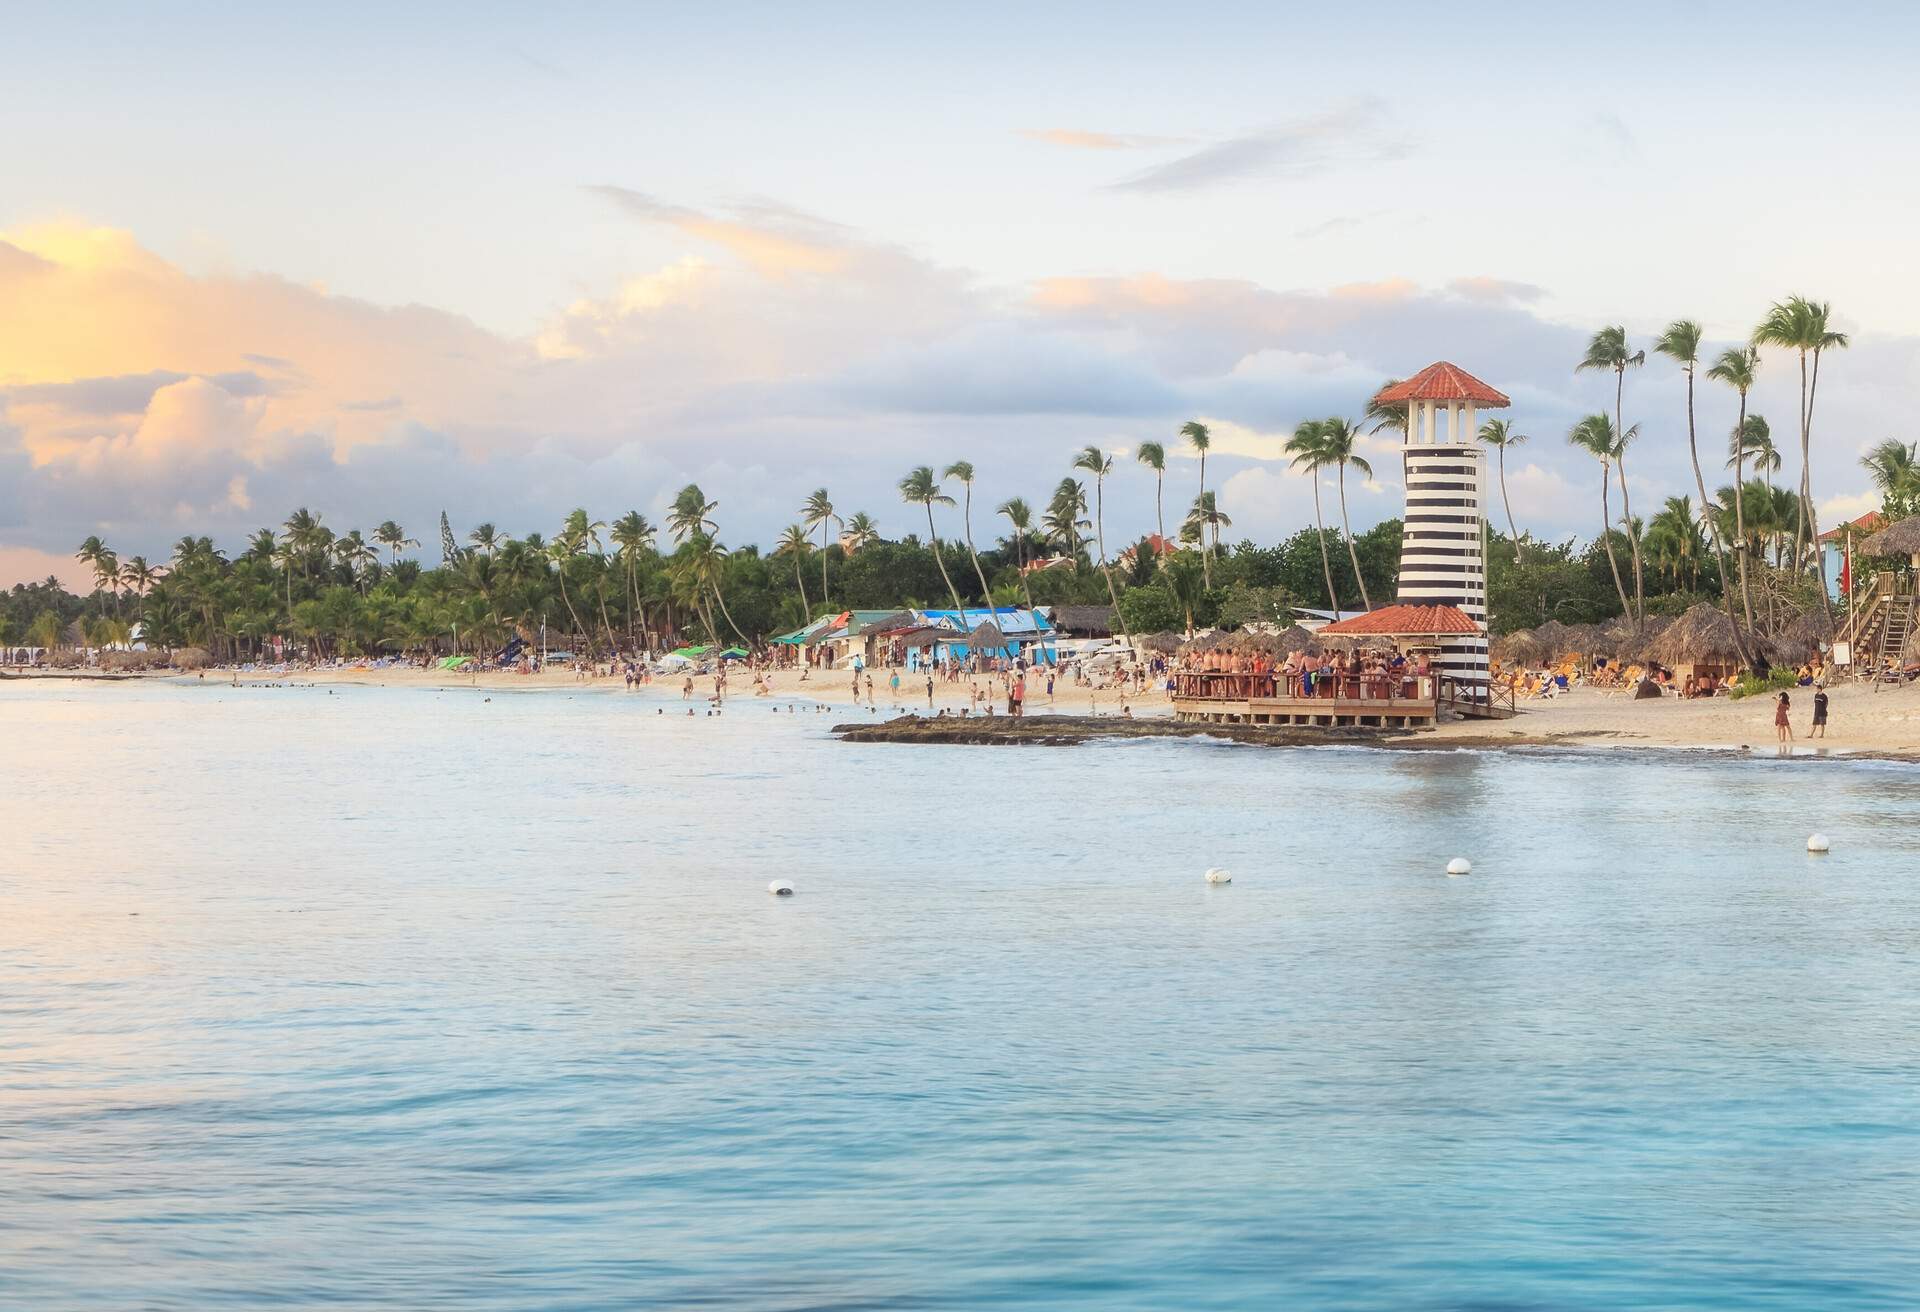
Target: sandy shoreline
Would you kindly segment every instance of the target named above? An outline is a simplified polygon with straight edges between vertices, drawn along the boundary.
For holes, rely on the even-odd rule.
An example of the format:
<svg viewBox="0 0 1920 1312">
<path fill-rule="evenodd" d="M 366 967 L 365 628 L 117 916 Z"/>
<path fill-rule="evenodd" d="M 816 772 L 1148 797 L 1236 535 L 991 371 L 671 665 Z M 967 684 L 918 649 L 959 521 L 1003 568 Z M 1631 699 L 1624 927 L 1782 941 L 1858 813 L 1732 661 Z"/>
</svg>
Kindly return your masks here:
<svg viewBox="0 0 1920 1312">
<path fill-rule="evenodd" d="M 1673 698 L 1637 701 L 1626 694 L 1580 688 L 1553 700 L 1522 703 L 1521 715 L 1506 721 L 1454 720 L 1416 738 L 1415 742 L 1463 746 L 1540 745 L 1724 749 L 1774 752 L 1776 746 L 1771 699 L 1681 701 Z M 1920 760 L 1920 684 L 1882 688 L 1843 682 L 1830 687 L 1831 719 L 1827 739 L 1807 739 L 1812 690 L 1795 689 L 1793 715 L 1796 748 L 1821 747 L 1837 755 L 1856 753 Z M 581 679 L 564 669 L 533 676 L 498 672 L 472 674 L 406 669 L 325 668 L 238 674 L 221 670 L 206 671 L 205 682 L 475 688 L 504 692 L 628 695 L 622 678 Z M 1170 714 L 1170 700 L 1164 692 L 1122 695 L 1058 680 L 1050 703 L 1042 680 L 1029 679 L 1029 710 L 1079 716 L 1119 716 L 1123 703 L 1140 719 Z M 782 671 L 773 676 L 771 696 L 755 698 L 749 676 L 729 680 L 728 706 L 807 701 L 842 707 L 856 704 L 851 673 Z M 899 694 L 892 693 L 887 670 L 874 671 L 873 717 L 929 710 L 925 675 L 902 671 Z M 198 680 L 199 676 L 174 674 L 120 675 L 51 672 L 8 676 L 6 685 L 58 680 L 71 688 L 87 681 L 123 685 L 145 679 Z M 970 709 L 973 680 L 935 680 L 933 709 Z M 668 677 L 647 686 L 648 694 L 680 701 L 683 677 Z M 712 677 L 696 677 L 693 705 L 704 707 L 713 690 Z M 1004 695 L 995 693 L 994 711 L 1005 713 Z M 858 705 L 867 706 L 864 676 Z"/>
</svg>

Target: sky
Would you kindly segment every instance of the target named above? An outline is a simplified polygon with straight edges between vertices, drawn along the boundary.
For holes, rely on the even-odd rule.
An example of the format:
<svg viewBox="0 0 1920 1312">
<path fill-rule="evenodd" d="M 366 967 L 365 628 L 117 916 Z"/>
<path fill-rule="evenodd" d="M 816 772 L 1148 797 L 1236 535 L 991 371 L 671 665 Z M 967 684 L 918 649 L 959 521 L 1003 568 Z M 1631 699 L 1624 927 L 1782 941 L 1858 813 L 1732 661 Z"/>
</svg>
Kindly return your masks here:
<svg viewBox="0 0 1920 1312">
<path fill-rule="evenodd" d="M 977 537 L 1006 497 L 1042 502 L 1086 443 L 1120 453 L 1105 496 L 1110 539 L 1154 526 L 1155 482 L 1130 453 L 1197 417 L 1217 433 L 1206 475 L 1238 537 L 1272 540 L 1311 521 L 1315 488 L 1278 450 L 1301 419 L 1360 412 L 1380 383 L 1446 358 L 1504 390 L 1528 442 L 1506 460 L 1515 518 L 1540 537 L 1592 536 L 1599 527 L 1598 466 L 1565 443 L 1574 421 L 1612 403 L 1612 378 L 1573 372 L 1588 335 L 1615 322 L 1642 348 L 1672 319 L 1698 319 L 1717 353 L 1789 293 L 1827 300 L 1853 345 L 1823 365 L 1812 446 L 1823 520 L 1873 507 L 1859 455 L 1888 436 L 1906 440 L 1920 357 L 1911 215 L 1920 209 L 1920 174 L 1904 165 L 1920 126 L 1908 68 L 1920 12 L 1890 5 L 1252 5 L 585 5 L 75 6 L 24 0 L 1 15 L 0 142 L 0 586 L 53 573 L 81 582 L 73 547 L 88 534 L 157 560 L 181 534 L 208 533 L 229 547 L 305 504 L 339 532 L 394 518 L 431 546 L 442 509 L 456 527 L 551 532 L 567 511 L 661 513 L 688 480 L 717 500 L 723 541 L 770 544 L 816 486 L 896 536 L 925 526 L 894 488 L 915 464 L 974 463 Z M 1626 382 L 1635 511 L 1691 489 L 1683 375 L 1656 356 Z M 1368 443 L 1375 474 L 1346 489 L 1356 529 L 1400 513 L 1398 455 L 1386 437 Z M 1753 399 L 1785 447 L 1797 442 L 1795 363 L 1770 353 Z M 1703 382 L 1697 420 L 1710 486 L 1719 485 L 1734 396 Z M 1172 524 L 1198 488 L 1198 462 L 1176 453 L 1164 493 Z"/>
</svg>

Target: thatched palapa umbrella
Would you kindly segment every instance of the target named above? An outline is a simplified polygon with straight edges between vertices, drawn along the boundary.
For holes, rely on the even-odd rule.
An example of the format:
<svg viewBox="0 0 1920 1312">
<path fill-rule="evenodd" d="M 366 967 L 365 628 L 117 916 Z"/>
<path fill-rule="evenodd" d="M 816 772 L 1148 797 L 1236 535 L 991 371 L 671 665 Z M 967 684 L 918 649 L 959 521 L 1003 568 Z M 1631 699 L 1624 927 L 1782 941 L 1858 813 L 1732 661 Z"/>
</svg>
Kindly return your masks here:
<svg viewBox="0 0 1920 1312">
<path fill-rule="evenodd" d="M 1802 613 L 1789 622 L 1776 638 L 1775 645 L 1784 657 L 1796 664 L 1809 659 L 1829 644 L 1834 636 L 1834 626 L 1830 618 L 1818 609 Z"/>
<path fill-rule="evenodd" d="M 1649 646 L 1649 659 L 1669 668 L 1700 666 L 1736 668 L 1744 664 L 1733 621 L 1719 608 L 1703 602 L 1693 606 L 1666 628 Z M 1771 654 L 1772 647 L 1751 634 L 1746 634 L 1746 647 L 1751 652 Z"/>
<path fill-rule="evenodd" d="M 1855 548 L 1857 554 L 1872 556 L 1891 557 L 1906 556 L 1912 560 L 1916 569 L 1920 569 L 1920 516 L 1913 516 L 1894 523 L 1864 539 Z"/>
<path fill-rule="evenodd" d="M 1506 666 L 1540 666 L 1551 659 L 1552 653 L 1533 631 L 1522 629 L 1506 635 L 1496 641 L 1493 645 L 1492 654 Z"/>
<path fill-rule="evenodd" d="M 1136 640 L 1135 645 L 1143 650 L 1160 655 L 1170 655 L 1180 650 L 1182 646 L 1182 640 L 1178 635 L 1171 632 L 1160 632 L 1146 635 Z"/>
</svg>

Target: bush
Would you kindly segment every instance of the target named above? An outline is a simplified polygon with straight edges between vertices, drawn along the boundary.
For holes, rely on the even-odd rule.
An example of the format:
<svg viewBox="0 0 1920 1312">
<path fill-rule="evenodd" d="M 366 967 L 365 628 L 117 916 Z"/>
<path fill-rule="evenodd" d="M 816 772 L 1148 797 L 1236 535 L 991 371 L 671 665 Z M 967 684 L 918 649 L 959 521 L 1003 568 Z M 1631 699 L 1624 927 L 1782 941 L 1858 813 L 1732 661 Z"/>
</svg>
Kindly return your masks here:
<svg viewBox="0 0 1920 1312">
<path fill-rule="evenodd" d="M 1773 668 L 1766 680 L 1756 679 L 1750 672 L 1740 675 L 1728 692 L 1730 699 L 1738 699 L 1790 690 L 1797 685 L 1797 674 L 1792 668 Z"/>
</svg>

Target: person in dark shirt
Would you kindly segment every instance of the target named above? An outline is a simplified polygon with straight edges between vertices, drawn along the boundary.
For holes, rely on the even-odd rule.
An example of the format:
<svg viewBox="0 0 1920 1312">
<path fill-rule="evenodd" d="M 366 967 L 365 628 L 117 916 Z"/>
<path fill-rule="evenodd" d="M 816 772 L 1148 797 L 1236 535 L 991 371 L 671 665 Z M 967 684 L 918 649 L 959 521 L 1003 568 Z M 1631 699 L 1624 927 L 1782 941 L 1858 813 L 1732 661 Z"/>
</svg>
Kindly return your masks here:
<svg viewBox="0 0 1920 1312">
<path fill-rule="evenodd" d="M 1824 685 L 1817 687 L 1813 699 L 1813 715 L 1812 726 L 1809 737 L 1825 738 L 1828 719 L 1829 698 Z"/>
</svg>

